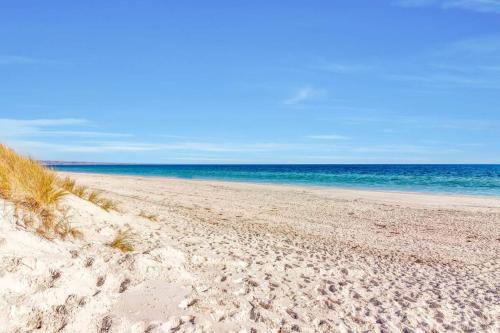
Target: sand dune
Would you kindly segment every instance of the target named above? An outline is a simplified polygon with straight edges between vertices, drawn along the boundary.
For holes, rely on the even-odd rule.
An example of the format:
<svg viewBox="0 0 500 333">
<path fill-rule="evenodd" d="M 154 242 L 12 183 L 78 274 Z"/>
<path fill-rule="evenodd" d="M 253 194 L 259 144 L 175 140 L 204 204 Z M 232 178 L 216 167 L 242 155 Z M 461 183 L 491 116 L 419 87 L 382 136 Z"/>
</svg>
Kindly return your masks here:
<svg viewBox="0 0 500 333">
<path fill-rule="evenodd" d="M 24 230 L 13 221 L 12 207 L 4 202 L 0 202 L 0 332 L 227 332 L 443 332 L 497 332 L 500 328 L 500 202 L 499 198 L 442 196 L 220 182 L 82 174 L 70 174 L 80 183 L 105 192 L 106 196 L 117 201 L 121 212 L 108 212 L 74 196 L 64 198 L 73 222 L 86 236 L 82 241 L 48 241 Z M 135 251 L 123 253 L 106 245 L 118 230 L 130 229 L 135 235 Z M 157 216 L 156 221 L 138 215 Z"/>
</svg>

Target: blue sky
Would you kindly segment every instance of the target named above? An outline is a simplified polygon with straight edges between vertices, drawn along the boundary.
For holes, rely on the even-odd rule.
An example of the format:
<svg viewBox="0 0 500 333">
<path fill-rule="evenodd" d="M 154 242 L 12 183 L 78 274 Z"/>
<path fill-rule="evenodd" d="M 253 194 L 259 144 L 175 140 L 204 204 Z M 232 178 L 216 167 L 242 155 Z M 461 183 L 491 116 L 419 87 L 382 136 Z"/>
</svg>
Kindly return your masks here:
<svg viewBox="0 0 500 333">
<path fill-rule="evenodd" d="M 500 0 L 313 1 L 11 1 L 0 0 L 0 141 L 36 158 L 75 161 L 171 163 L 500 163 Z"/>
</svg>

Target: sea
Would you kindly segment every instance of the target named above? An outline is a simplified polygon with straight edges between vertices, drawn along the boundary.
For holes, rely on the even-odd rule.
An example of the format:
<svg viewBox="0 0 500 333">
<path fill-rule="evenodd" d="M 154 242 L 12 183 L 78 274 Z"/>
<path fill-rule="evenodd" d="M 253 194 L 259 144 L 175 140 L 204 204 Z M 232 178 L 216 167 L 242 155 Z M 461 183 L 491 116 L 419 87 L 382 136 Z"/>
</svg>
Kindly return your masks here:
<svg viewBox="0 0 500 333">
<path fill-rule="evenodd" d="M 50 165 L 55 170 L 64 171 L 109 174 L 181 178 L 190 179 L 218 180 L 263 183 L 303 185 L 330 187 L 364 189 L 404 192 L 418 192 L 475 195 L 500 196 L 500 165 L 451 165 L 421 164 L 415 165 L 403 164 L 349 165 L 345 164 L 271 165 L 195 165 L 109 164 L 73 164 L 69 165 L 61 164 Z"/>
</svg>

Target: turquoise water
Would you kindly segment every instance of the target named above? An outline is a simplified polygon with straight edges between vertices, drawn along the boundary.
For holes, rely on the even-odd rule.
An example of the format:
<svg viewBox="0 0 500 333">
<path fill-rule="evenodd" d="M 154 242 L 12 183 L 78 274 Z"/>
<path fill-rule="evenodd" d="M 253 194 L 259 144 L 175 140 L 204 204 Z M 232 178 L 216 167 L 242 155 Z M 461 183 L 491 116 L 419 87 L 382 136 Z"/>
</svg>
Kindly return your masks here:
<svg viewBox="0 0 500 333">
<path fill-rule="evenodd" d="M 500 165 L 52 165 L 53 169 L 64 171 L 149 176 L 160 176 L 193 179 L 210 179 L 253 182 L 329 186 L 351 188 L 442 193 L 500 196 Z"/>
</svg>

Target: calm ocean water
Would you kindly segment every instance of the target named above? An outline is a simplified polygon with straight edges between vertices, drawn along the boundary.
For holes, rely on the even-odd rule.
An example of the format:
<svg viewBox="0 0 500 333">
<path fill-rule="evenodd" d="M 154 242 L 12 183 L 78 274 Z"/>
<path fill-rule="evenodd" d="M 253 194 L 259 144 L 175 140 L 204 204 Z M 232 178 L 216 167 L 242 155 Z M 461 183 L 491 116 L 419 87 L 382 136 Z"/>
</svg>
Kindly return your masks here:
<svg viewBox="0 0 500 333">
<path fill-rule="evenodd" d="M 64 171 L 149 176 L 161 176 L 194 179 L 212 179 L 253 182 L 329 186 L 351 188 L 443 193 L 491 195 L 500 196 L 500 165 L 52 165 L 54 169 Z"/>
</svg>

